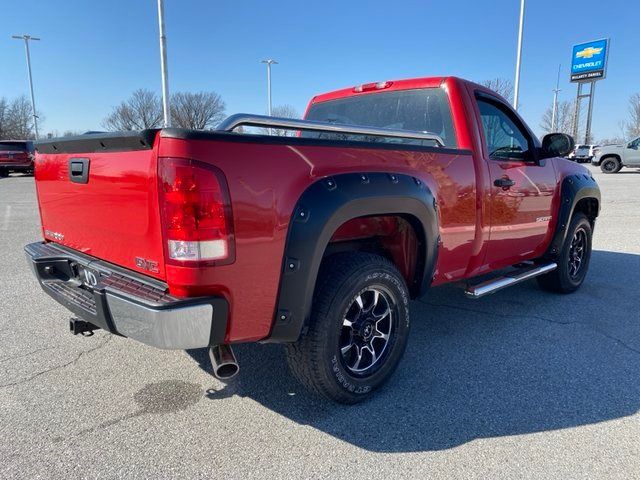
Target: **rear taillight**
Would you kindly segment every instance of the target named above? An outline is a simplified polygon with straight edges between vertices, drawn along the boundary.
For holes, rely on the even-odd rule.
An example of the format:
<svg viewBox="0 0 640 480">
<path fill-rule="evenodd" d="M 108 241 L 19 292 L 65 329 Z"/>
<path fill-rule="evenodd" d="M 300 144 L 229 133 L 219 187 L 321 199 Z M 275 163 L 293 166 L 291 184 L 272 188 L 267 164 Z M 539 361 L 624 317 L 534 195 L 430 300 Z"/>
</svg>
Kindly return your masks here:
<svg viewBox="0 0 640 480">
<path fill-rule="evenodd" d="M 234 259 L 233 232 L 229 196 L 223 174 L 213 166 L 192 160 L 166 157 L 159 159 L 159 188 L 161 215 L 164 236 L 166 256 L 169 263 L 184 265 L 219 264 L 231 263 Z"/>
</svg>

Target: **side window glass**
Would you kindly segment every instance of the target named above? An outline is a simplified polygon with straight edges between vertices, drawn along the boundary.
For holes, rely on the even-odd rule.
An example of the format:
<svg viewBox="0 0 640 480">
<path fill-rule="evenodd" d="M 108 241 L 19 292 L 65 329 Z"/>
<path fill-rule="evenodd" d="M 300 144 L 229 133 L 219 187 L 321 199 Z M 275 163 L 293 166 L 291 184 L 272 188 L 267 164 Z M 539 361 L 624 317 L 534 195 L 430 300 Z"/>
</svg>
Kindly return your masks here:
<svg viewBox="0 0 640 480">
<path fill-rule="evenodd" d="M 527 158 L 529 147 L 527 136 L 511 119 L 506 112 L 492 103 L 479 99 L 477 99 L 486 142 L 490 158 L 498 160 L 515 159 L 523 160 Z"/>
</svg>

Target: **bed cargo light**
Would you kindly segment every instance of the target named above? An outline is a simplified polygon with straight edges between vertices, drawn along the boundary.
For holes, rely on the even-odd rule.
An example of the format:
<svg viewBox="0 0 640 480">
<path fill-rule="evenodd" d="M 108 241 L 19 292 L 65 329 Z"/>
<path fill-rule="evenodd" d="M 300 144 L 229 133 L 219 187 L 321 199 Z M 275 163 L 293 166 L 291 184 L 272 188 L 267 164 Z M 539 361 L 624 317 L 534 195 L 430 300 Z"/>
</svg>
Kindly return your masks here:
<svg viewBox="0 0 640 480">
<path fill-rule="evenodd" d="M 203 262 L 232 260 L 232 237 L 229 201 L 224 182 L 215 169 L 208 165 L 192 160 L 172 158 L 160 158 L 159 175 L 161 203 L 161 214 L 165 239 L 167 243 L 167 258 L 172 263 L 194 265 Z"/>
</svg>

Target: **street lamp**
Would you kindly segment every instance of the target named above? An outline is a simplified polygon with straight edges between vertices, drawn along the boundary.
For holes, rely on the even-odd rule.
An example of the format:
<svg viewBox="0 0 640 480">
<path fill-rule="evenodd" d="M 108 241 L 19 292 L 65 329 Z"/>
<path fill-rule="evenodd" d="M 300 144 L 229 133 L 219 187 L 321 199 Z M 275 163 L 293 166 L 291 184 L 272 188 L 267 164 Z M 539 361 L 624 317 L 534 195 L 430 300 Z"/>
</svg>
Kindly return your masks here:
<svg viewBox="0 0 640 480">
<path fill-rule="evenodd" d="M 30 35 L 25 34 L 23 35 L 13 35 L 12 38 L 24 40 L 27 63 L 28 73 L 28 78 L 30 87 L 30 91 L 32 107 L 32 113 L 34 121 L 34 126 L 35 136 L 37 140 L 39 136 L 37 122 L 37 117 L 32 77 L 32 73 L 30 57 L 29 41 L 31 40 L 40 41 L 40 38 L 30 36 Z"/>
<path fill-rule="evenodd" d="M 558 93 L 562 90 L 559 87 L 560 74 L 561 68 L 561 63 L 559 66 L 556 87 L 553 91 L 554 93 L 551 126 L 552 132 L 558 132 L 557 126 L 558 114 Z"/>
<path fill-rule="evenodd" d="M 158 12 L 159 34 L 161 61 L 162 98 L 163 108 L 163 127 L 171 127 L 171 117 L 169 99 L 168 68 L 167 64 L 166 41 L 164 15 L 164 4 L 163 0 L 157 0 Z"/>
<path fill-rule="evenodd" d="M 513 105 L 515 110 L 519 109 L 518 108 L 519 92 L 520 74 L 521 66 L 522 44 L 523 31 L 525 8 L 525 0 L 521 0 L 520 12 L 519 27 L 518 39 L 517 52 L 516 67 L 514 87 L 514 98 Z"/>
<path fill-rule="evenodd" d="M 278 62 L 272 59 L 267 59 L 260 62 L 267 65 L 267 85 L 268 107 L 268 115 L 271 116 L 272 114 L 272 106 L 271 83 L 271 64 L 278 64 Z"/>
</svg>

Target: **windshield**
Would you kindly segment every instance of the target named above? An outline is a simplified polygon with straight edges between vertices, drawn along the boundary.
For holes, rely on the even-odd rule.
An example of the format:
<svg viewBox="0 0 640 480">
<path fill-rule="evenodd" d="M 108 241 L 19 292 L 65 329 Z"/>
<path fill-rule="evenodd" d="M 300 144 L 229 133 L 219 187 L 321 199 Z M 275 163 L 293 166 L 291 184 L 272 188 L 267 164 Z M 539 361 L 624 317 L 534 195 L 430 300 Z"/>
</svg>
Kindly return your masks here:
<svg viewBox="0 0 640 480">
<path fill-rule="evenodd" d="M 448 99 L 445 91 L 440 88 L 424 88 L 426 89 L 407 90 L 366 94 L 323 102 L 312 105 L 305 119 L 340 124 L 376 127 L 434 133 L 442 137 L 446 147 L 457 147 Z M 424 145 L 435 145 L 435 141 L 347 134 L 319 132 L 302 132 L 303 137 L 349 140 L 363 140 L 375 142 L 390 142 Z"/>
</svg>

